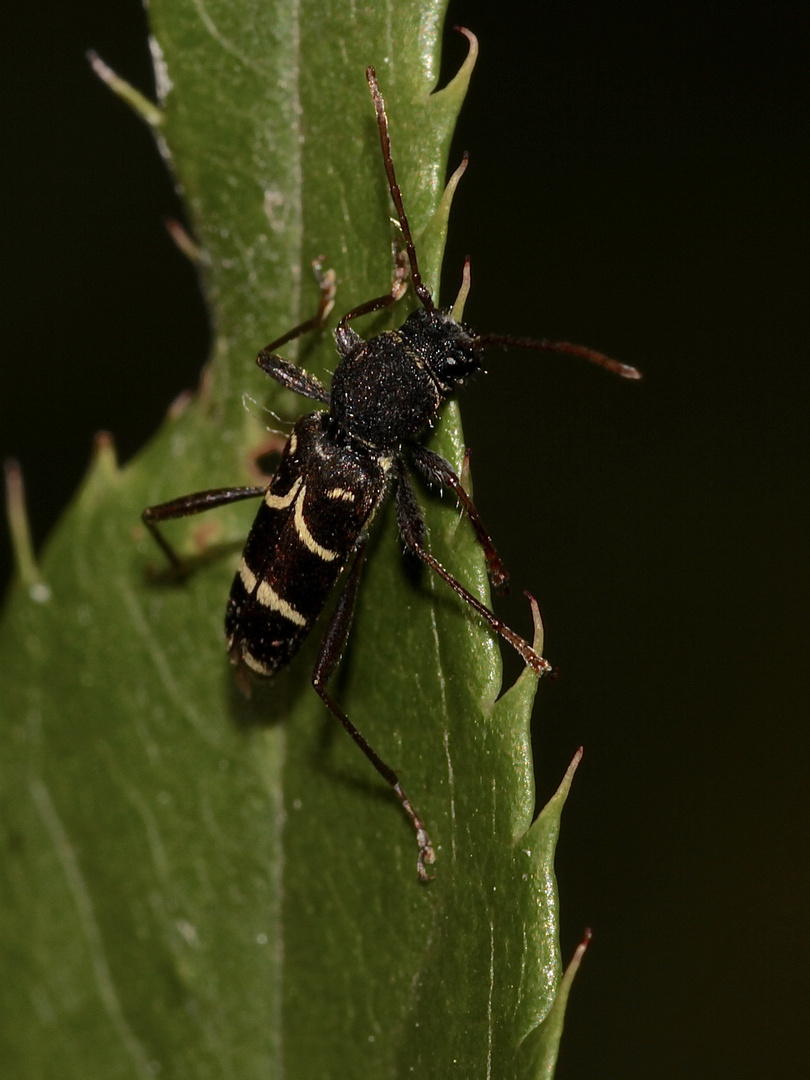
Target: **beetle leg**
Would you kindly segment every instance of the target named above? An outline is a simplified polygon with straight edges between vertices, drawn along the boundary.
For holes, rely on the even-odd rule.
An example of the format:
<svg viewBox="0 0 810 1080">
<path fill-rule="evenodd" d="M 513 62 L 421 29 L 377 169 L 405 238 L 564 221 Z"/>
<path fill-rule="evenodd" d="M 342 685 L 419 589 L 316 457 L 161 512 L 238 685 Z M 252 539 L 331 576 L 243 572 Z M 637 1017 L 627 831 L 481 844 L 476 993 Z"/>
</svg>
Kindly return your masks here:
<svg viewBox="0 0 810 1080">
<path fill-rule="evenodd" d="M 346 645 L 352 621 L 360 575 L 365 555 L 367 537 L 358 544 L 357 552 L 344 587 L 322 640 L 312 677 L 312 685 L 327 707 L 340 722 L 377 771 L 393 789 L 400 801 L 416 832 L 419 851 L 417 862 L 417 869 L 421 880 L 430 880 L 426 866 L 435 862 L 435 852 L 424 825 L 404 791 L 395 772 L 387 765 L 326 691 L 325 687 L 332 675 Z"/>
<path fill-rule="evenodd" d="M 333 307 L 336 290 L 335 275 L 334 270 L 322 271 L 322 259 L 318 258 L 312 263 L 320 288 L 320 301 L 316 314 L 273 341 L 260 351 L 257 357 L 257 364 L 270 376 L 287 388 L 303 396 L 329 404 L 329 394 L 320 381 L 292 363 L 275 354 L 278 349 L 289 342 L 309 332 L 323 327 L 326 319 Z"/>
<path fill-rule="evenodd" d="M 160 531 L 157 522 L 189 516 L 237 501 L 259 497 L 265 494 L 266 486 L 213 489 L 186 495 L 167 502 L 146 508 L 142 514 L 142 519 L 176 571 L 181 572 L 184 568 L 184 562 Z"/>
<path fill-rule="evenodd" d="M 269 347 L 260 352 L 257 357 L 257 364 L 265 373 L 285 387 L 300 395 L 325 403 L 329 404 L 329 393 L 320 381 L 293 363 L 270 351 Z"/>
<path fill-rule="evenodd" d="M 410 447 L 413 461 L 417 468 L 428 481 L 438 484 L 443 489 L 451 489 L 469 518 L 486 559 L 490 577 L 495 589 L 504 594 L 507 590 L 508 574 L 495 548 L 493 541 L 485 529 L 471 498 L 465 490 L 459 478 L 445 458 L 420 444 L 414 442 Z"/>
<path fill-rule="evenodd" d="M 537 653 L 527 642 L 513 631 L 496 615 L 476 598 L 432 556 L 425 546 L 425 526 L 423 516 L 403 464 L 398 462 L 396 505 L 397 521 L 401 535 L 407 547 L 449 584 L 452 589 L 484 619 L 492 629 L 515 649 L 527 665 L 539 675 L 548 675 L 552 670 L 551 664 Z"/>
</svg>

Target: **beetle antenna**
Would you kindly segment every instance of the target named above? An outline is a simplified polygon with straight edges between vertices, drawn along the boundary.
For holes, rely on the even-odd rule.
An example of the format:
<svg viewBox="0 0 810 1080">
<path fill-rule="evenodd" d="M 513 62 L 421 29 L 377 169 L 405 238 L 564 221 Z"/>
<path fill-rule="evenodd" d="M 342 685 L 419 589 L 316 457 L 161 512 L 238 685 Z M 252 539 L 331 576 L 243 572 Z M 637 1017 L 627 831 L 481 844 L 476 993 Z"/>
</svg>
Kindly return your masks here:
<svg viewBox="0 0 810 1080">
<path fill-rule="evenodd" d="M 396 209 L 406 248 L 411 270 L 411 278 L 414 290 L 424 307 L 431 312 L 435 310 L 435 305 L 429 290 L 422 280 L 418 265 L 416 250 L 404 207 L 400 188 L 397 181 L 391 151 L 388 121 L 385 109 L 385 103 L 378 84 L 374 66 L 368 66 L 366 76 L 376 113 L 384 164 L 390 193 Z"/>
<path fill-rule="evenodd" d="M 506 347 L 517 347 L 554 352 L 584 359 L 626 379 L 637 380 L 642 378 L 641 372 L 636 368 L 618 361 L 604 354 L 587 347 L 567 342 L 554 342 L 544 339 L 529 339 L 506 335 L 481 335 L 476 340 L 476 346 L 500 345 Z"/>
</svg>

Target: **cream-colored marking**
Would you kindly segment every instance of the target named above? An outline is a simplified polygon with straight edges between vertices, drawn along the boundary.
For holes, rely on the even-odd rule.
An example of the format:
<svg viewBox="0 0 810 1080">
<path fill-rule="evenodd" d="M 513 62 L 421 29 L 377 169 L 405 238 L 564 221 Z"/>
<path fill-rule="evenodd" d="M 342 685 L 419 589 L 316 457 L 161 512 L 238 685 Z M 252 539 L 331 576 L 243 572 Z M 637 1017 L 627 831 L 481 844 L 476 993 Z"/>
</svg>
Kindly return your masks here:
<svg viewBox="0 0 810 1080">
<path fill-rule="evenodd" d="M 238 569 L 238 573 L 247 592 L 252 593 L 256 586 L 257 580 L 256 576 L 248 566 L 244 558 L 240 562 Z"/>
<path fill-rule="evenodd" d="M 243 650 L 242 655 L 242 659 L 246 666 L 258 674 L 263 675 L 269 675 L 273 674 L 273 669 L 271 669 L 255 658 L 248 651 Z"/>
<path fill-rule="evenodd" d="M 296 453 L 298 443 L 297 436 L 293 431 L 289 437 L 288 444 L 288 454 L 293 455 Z"/>
<path fill-rule="evenodd" d="M 325 561 L 330 562 L 338 558 L 338 553 L 325 548 L 316 541 L 310 532 L 303 515 L 303 505 L 307 485 L 303 485 L 295 503 L 294 522 L 299 537 L 308 550 L 317 555 Z"/>
<path fill-rule="evenodd" d="M 306 619 L 286 601 L 279 596 L 266 581 L 262 581 L 259 585 L 255 595 L 259 603 L 280 614 L 296 625 L 301 626 L 306 626 Z"/>
<path fill-rule="evenodd" d="M 353 503 L 356 498 L 353 492 L 339 487 L 335 487 L 327 492 L 327 497 Z"/>
<path fill-rule="evenodd" d="M 392 466 L 393 462 L 393 457 L 379 456 L 377 460 L 384 474 L 387 474 L 390 470 Z"/>
<path fill-rule="evenodd" d="M 264 502 L 267 507 L 271 509 L 284 509 L 290 506 L 296 497 L 302 482 L 302 478 L 298 477 L 293 484 L 289 491 L 284 495 L 279 496 L 268 491 L 264 498 Z"/>
<path fill-rule="evenodd" d="M 280 614 L 296 625 L 302 626 L 306 625 L 306 619 L 287 602 L 280 597 L 266 581 L 259 582 L 256 576 L 242 559 L 239 565 L 238 572 L 244 586 L 249 595 L 253 595 L 255 589 L 255 598 L 259 603 Z"/>
</svg>

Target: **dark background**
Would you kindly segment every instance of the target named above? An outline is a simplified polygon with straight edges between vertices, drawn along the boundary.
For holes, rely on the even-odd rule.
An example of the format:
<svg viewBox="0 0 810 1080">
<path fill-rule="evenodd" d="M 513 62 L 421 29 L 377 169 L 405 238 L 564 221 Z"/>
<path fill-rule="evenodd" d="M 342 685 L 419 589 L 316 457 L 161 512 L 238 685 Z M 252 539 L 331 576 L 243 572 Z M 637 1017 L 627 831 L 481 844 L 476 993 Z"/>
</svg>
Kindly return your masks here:
<svg viewBox="0 0 810 1080">
<path fill-rule="evenodd" d="M 500 609 L 525 632 L 524 585 L 539 595 L 547 626 L 547 653 L 564 675 L 543 689 L 537 729 L 539 798 L 547 798 L 579 743 L 587 751 L 565 813 L 558 863 L 566 955 L 590 925 L 595 937 L 571 998 L 559 1078 L 798 1077 L 808 1075 L 808 696 L 806 691 L 808 306 L 808 59 L 810 8 L 803 4 L 458 3 L 448 17 L 477 31 L 482 51 L 456 141 L 472 155 L 453 213 L 446 295 L 453 295 L 463 254 L 473 256 L 474 290 L 466 315 L 478 329 L 585 341 L 644 369 L 645 382 L 628 385 L 564 357 L 494 353 L 488 371 L 465 395 L 465 431 L 474 451 L 475 496 L 512 572 L 517 594 Z M 161 219 L 179 213 L 172 187 L 147 130 L 92 78 L 83 54 L 90 45 L 139 88 L 151 87 L 144 18 L 136 0 L 40 1 L 6 14 L 1 84 L 8 155 L 2 173 L 3 256 L 0 451 L 24 462 L 34 533 L 40 542 L 81 479 L 96 429 L 112 430 L 124 460 L 154 432 L 171 398 L 195 382 L 207 350 L 207 322 L 192 270 L 166 238 Z M 452 71 L 465 50 L 450 34 L 447 64 Z"/>
</svg>

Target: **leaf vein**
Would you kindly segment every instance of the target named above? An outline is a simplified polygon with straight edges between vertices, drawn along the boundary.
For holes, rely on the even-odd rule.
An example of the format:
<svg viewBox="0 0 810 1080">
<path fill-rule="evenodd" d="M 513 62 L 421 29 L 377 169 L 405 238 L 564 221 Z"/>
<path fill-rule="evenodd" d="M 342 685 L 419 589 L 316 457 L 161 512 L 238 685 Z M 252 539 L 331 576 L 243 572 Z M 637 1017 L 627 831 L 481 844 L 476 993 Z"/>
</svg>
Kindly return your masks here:
<svg viewBox="0 0 810 1080">
<path fill-rule="evenodd" d="M 38 779 L 32 779 L 29 786 L 32 798 L 49 835 L 70 891 L 73 897 L 82 930 L 88 945 L 92 967 L 102 1004 L 118 1036 L 141 1076 L 147 1080 L 152 1080 L 154 1073 L 144 1047 L 127 1023 L 105 953 L 102 933 L 96 917 L 90 892 L 86 884 L 74 849 L 45 783 Z"/>
</svg>

